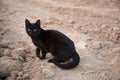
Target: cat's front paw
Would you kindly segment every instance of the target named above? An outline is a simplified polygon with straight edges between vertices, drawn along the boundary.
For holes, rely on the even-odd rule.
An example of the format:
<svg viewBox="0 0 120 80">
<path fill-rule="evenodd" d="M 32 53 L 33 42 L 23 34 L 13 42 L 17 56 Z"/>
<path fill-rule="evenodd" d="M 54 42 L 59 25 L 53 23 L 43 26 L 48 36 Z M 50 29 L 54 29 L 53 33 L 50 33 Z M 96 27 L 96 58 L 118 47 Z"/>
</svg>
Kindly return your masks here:
<svg viewBox="0 0 120 80">
<path fill-rule="evenodd" d="M 47 59 L 44 57 L 38 57 L 43 60 L 43 59 Z"/>
</svg>

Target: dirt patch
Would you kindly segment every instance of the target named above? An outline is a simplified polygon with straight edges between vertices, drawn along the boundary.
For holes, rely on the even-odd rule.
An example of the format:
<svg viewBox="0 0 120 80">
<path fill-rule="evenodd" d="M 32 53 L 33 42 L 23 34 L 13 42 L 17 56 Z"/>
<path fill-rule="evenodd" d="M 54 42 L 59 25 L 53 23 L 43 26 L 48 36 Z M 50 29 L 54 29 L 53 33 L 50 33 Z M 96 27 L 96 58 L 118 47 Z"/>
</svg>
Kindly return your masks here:
<svg viewBox="0 0 120 80">
<path fill-rule="evenodd" d="M 120 78 L 120 4 L 119 6 L 120 1 L 118 0 L 68 0 L 32 0 L 15 0 L 17 1 L 9 0 L 1 0 L 0 3 L 0 77 L 1 79 L 5 78 L 5 80 L 119 80 Z M 81 61 L 79 65 L 75 68 L 71 70 L 63 70 L 57 67 L 53 64 L 48 63 L 47 60 L 52 57 L 49 53 L 46 60 L 40 60 L 36 57 L 35 52 L 35 46 L 32 44 L 31 40 L 25 31 L 25 24 L 24 22 L 26 18 L 34 22 L 38 19 L 41 19 L 42 24 L 41 24 L 44 29 L 51 29 L 58 30 L 65 34 L 73 40 L 75 44 L 77 51 L 81 57 Z"/>
</svg>

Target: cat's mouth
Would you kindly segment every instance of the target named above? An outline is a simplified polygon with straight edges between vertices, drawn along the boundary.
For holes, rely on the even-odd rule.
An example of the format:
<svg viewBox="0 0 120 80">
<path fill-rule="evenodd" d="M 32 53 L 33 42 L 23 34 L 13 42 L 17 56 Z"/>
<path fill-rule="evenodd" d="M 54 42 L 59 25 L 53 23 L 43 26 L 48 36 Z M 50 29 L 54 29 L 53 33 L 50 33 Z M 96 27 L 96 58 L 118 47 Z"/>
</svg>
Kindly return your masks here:
<svg viewBox="0 0 120 80">
<path fill-rule="evenodd" d="M 38 36 L 36 35 L 29 35 L 33 38 L 36 38 Z"/>
<path fill-rule="evenodd" d="M 33 38 L 37 38 L 39 36 L 37 35 L 29 34 L 29 36 Z"/>
</svg>

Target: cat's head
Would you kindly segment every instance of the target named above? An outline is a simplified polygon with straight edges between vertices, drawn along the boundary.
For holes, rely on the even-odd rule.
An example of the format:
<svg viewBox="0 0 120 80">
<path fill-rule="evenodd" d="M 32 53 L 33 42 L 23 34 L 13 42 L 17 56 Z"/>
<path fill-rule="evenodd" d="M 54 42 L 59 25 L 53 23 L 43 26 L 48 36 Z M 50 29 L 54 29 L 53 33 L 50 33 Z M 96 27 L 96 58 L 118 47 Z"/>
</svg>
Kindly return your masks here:
<svg viewBox="0 0 120 80">
<path fill-rule="evenodd" d="M 40 20 L 37 20 L 36 23 L 30 23 L 28 19 L 26 19 L 25 22 L 26 30 L 27 34 L 31 37 L 35 37 L 34 38 L 38 36 L 39 35 L 41 31 L 40 24 L 41 24 Z"/>
</svg>

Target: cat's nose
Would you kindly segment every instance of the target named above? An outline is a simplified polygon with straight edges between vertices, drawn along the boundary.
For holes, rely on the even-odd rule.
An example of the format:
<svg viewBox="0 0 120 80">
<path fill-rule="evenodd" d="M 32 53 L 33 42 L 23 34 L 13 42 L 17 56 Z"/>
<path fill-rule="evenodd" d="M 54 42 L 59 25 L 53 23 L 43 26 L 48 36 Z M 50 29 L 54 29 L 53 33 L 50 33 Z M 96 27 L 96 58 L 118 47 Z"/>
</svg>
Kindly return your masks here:
<svg viewBox="0 0 120 80">
<path fill-rule="evenodd" d="M 32 34 L 32 32 L 29 32 L 29 34 Z"/>
</svg>

